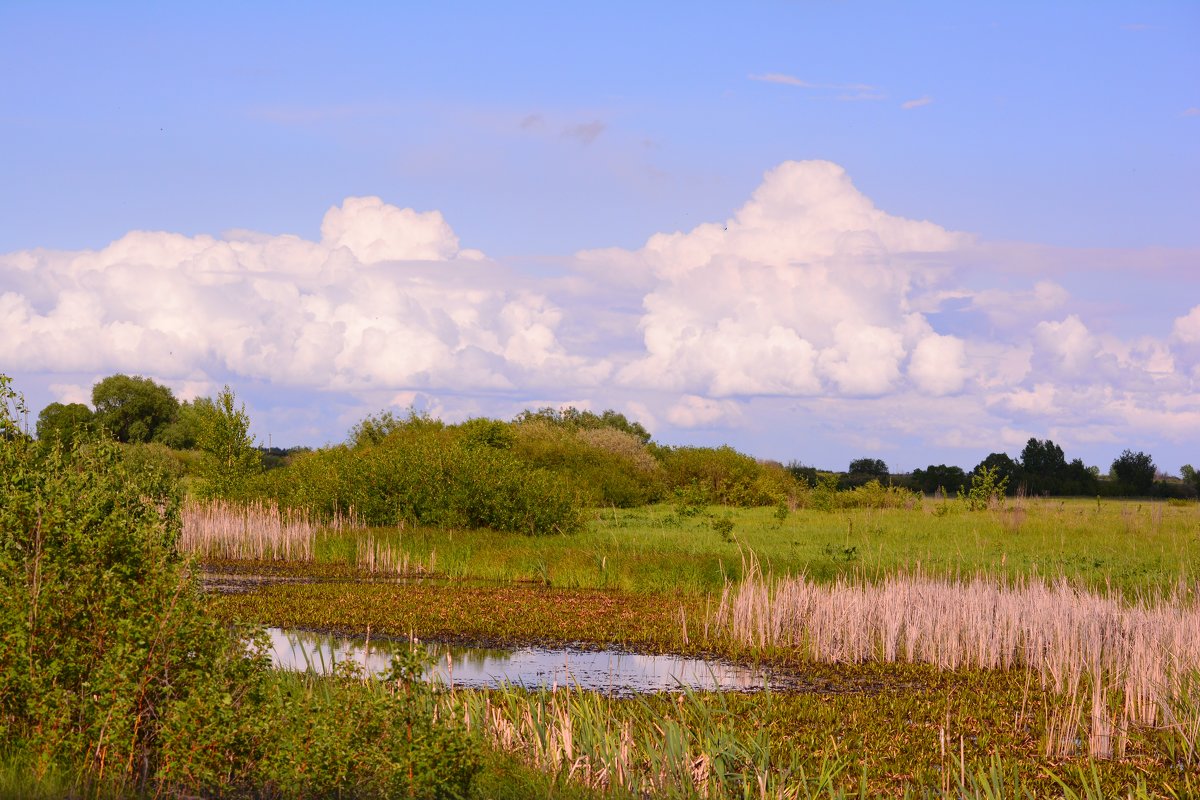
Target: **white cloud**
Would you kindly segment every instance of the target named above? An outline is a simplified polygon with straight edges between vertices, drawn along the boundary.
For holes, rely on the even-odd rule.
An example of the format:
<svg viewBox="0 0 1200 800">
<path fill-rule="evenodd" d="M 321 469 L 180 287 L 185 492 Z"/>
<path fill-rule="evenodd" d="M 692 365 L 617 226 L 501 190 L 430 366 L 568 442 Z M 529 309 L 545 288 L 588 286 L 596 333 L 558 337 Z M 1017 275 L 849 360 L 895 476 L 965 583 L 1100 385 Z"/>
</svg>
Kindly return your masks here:
<svg viewBox="0 0 1200 800">
<path fill-rule="evenodd" d="M 956 337 L 932 333 L 919 341 L 913 351 L 908 369 L 908 375 L 920 390 L 937 395 L 953 393 L 962 390 L 968 374 L 966 363 L 966 350 L 964 342 Z"/>
<path fill-rule="evenodd" d="M 902 103 L 900 107 L 904 110 L 910 110 L 930 105 L 935 101 L 930 96 L 926 95 L 919 98 L 908 100 Z"/>
<path fill-rule="evenodd" d="M 1194 443 L 1200 411 L 1200 305 L 1174 319 L 1169 331 L 1153 336 L 1119 317 L 1123 308 L 1077 288 L 1129 274 L 1175 286 L 1191 286 L 1195 251 L 1080 251 L 1005 243 L 976 243 L 971 236 L 879 210 L 835 163 L 814 161 L 781 163 L 727 220 L 653 235 L 637 250 L 610 248 L 577 253 L 554 278 L 528 277 L 465 248 L 440 212 L 398 208 L 376 198 L 349 198 L 325 214 L 319 241 L 234 230 L 220 237 L 134 231 L 98 251 L 29 250 L 0 256 L 0 365 L 43 376 L 48 395 L 61 400 L 88 400 L 88 379 L 119 371 L 150 375 L 186 397 L 245 381 L 351 396 L 328 415 L 342 429 L 380 406 L 413 404 L 450 419 L 474 415 L 509 416 L 536 405 L 618 408 L 649 425 L 731 432 L 785 429 L 795 420 L 848 448 L 905 443 L 974 450 L 966 460 L 1050 434 L 1066 448 L 1155 436 Z M 311 414 L 292 426 L 310 433 L 322 424 Z M 776 447 L 778 434 L 763 434 L 767 447 Z M 529 123 L 559 133 L 561 124 Z"/>
<path fill-rule="evenodd" d="M 871 85 L 860 83 L 820 83 L 812 82 L 790 75 L 782 73 L 766 73 L 764 74 L 752 74 L 747 77 L 755 81 L 773 83 L 815 90 L 835 90 L 844 92 L 867 93 L 874 93 L 878 89 Z"/>
<path fill-rule="evenodd" d="M 681 400 L 669 408 L 666 415 L 669 422 L 677 427 L 690 428 L 723 426 L 736 423 L 740 417 L 740 411 L 734 402 L 726 400 L 715 400 L 693 395 L 685 395 Z"/>
<path fill-rule="evenodd" d="M 652 277 L 641 323 L 647 355 L 623 368 L 620 378 L 626 385 L 707 393 L 714 396 L 758 394 L 804 395 L 832 391 L 858 395 L 885 392 L 900 380 L 907 350 L 925 330 L 914 322 L 908 308 L 910 290 L 929 276 L 900 258 L 906 254 L 947 251 L 969 243 L 969 237 L 947 231 L 931 223 L 904 219 L 880 211 L 854 187 L 842 168 L 828 162 L 788 162 L 768 173 L 752 197 L 726 224 L 705 223 L 686 233 L 656 234 L 638 252 L 601 251 L 581 256 L 595 263 L 611 259 L 621 270 Z"/>
<path fill-rule="evenodd" d="M 572 125 L 565 128 L 562 135 L 568 138 L 574 138 L 586 145 L 591 144 L 606 130 L 607 126 L 603 121 L 594 120 L 589 122 Z"/>
<path fill-rule="evenodd" d="M 459 249 L 458 239 L 438 211 L 420 213 L 408 208 L 399 208 L 387 204 L 377 197 L 346 198 L 341 207 L 330 208 L 321 225 L 322 243 L 331 248 L 347 247 L 359 262 L 367 265 L 385 261 L 444 261 L 455 257 Z"/>
<path fill-rule="evenodd" d="M 1200 343 L 1200 304 L 1191 309 L 1188 314 L 1175 320 L 1172 329 L 1172 335 L 1178 340 L 1185 343 L 1194 344 Z"/>
<path fill-rule="evenodd" d="M 398 208 L 375 198 L 350 198 L 324 215 L 321 242 L 235 231 L 227 239 L 134 231 L 98 251 L 18 253 L 0 257 L 0 327 L 10 334 L 0 338 L 0 361 L 16 368 L 51 372 L 126 371 L 153 375 L 166 381 L 206 381 L 211 375 L 236 375 L 322 389 L 360 389 L 374 387 L 510 389 L 514 386 L 601 380 L 611 368 L 603 361 L 569 356 L 555 335 L 563 314 L 547 297 L 473 251 L 460 249 L 458 239 L 440 213 Z"/>
</svg>

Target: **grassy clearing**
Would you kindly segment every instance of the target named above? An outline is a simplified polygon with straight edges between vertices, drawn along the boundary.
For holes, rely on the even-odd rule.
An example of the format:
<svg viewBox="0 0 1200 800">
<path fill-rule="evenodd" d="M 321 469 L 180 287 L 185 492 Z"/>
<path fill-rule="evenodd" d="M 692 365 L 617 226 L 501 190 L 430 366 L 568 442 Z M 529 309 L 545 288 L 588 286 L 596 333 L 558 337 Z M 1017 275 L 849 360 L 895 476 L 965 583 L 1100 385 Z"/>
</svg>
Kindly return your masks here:
<svg viewBox="0 0 1200 800">
<path fill-rule="evenodd" d="M 981 573 L 1012 578 L 1035 576 L 1068 579 L 1072 584 L 1094 589 L 1111 586 L 1130 596 L 1155 591 L 1200 574 L 1200 504 L 1073 499 L 1069 500 L 1012 500 L 1001 508 L 969 513 L 958 504 L 927 501 L 919 509 L 855 509 L 834 511 L 673 506 L 597 510 L 584 531 L 568 536 L 518 536 L 494 531 L 428 528 L 344 528 L 311 533 L 311 554 L 298 560 L 317 570 L 339 565 L 386 574 L 412 575 L 433 574 L 449 578 L 644 592 L 720 592 L 727 579 L 739 577 L 742 552 L 752 550 L 768 572 L 778 575 L 804 574 L 819 582 L 857 575 L 875 578 L 901 571 L 956 578 Z M 223 557 L 255 558 L 254 551 L 273 552 L 248 534 L 246 546 L 194 547 L 195 552 Z M 273 521 L 256 529 L 254 536 L 281 527 Z"/>
</svg>

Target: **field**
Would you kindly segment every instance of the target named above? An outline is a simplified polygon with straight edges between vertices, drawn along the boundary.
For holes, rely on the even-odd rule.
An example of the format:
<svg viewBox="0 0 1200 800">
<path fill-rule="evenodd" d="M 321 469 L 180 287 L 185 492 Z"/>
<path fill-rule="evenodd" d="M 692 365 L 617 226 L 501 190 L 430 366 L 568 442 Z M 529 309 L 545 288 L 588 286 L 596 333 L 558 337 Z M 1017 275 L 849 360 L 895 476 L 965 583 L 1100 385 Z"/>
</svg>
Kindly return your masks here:
<svg viewBox="0 0 1200 800">
<path fill-rule="evenodd" d="M 1200 789 L 1193 776 L 1200 764 L 1200 623 L 1195 594 L 1200 565 L 1200 506 L 1184 503 L 1016 498 L 982 511 L 928 499 L 917 507 L 879 510 L 735 509 L 680 504 L 597 510 L 583 532 L 534 537 L 488 531 L 422 527 L 322 529 L 312 523 L 278 536 L 290 544 L 250 543 L 234 523 L 207 532 L 185 518 L 185 541 L 217 571 L 290 576 L 299 580 L 216 597 L 215 608 L 226 618 L 281 626 L 489 644 L 534 642 L 715 655 L 764 663 L 802 676 L 803 691 L 738 694 L 682 693 L 622 701 L 588 693 L 460 692 L 441 698 L 442 714 L 465 720 L 526 777 L 560 790 L 718 796 L 1186 796 Z M 492 768 L 478 785 L 500 795 L 506 782 Z"/>
</svg>

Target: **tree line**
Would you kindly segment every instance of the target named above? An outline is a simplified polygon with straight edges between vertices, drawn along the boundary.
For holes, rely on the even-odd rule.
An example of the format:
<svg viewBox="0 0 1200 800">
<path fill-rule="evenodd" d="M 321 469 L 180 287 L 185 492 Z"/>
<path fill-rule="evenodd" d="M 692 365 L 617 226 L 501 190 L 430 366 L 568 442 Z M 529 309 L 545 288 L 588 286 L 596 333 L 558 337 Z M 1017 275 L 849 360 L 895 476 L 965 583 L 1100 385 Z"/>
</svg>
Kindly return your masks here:
<svg viewBox="0 0 1200 800">
<path fill-rule="evenodd" d="M 480 419 L 467 421 L 467 440 L 509 450 L 515 442 L 527 463 L 555 471 L 586 474 L 598 502 L 626 505 L 662 499 L 665 488 L 693 479 L 700 485 L 713 486 L 715 496 L 757 495 L 750 487 L 771 464 L 750 465 L 753 460 L 728 448 L 672 448 L 657 444 L 644 426 L 614 411 L 544 408 L 522 412 L 510 422 Z M 50 403 L 38 415 L 36 430 L 38 441 L 68 446 L 79 438 L 103 432 L 120 443 L 157 444 L 173 451 L 200 451 L 209 489 L 221 494 L 266 469 L 288 463 L 307 448 L 257 448 L 249 431 L 249 420 L 228 386 L 214 398 L 197 397 L 180 403 L 169 388 L 144 377 L 118 374 L 99 380 L 92 389 L 92 409 L 81 403 Z M 845 472 L 828 472 L 793 461 L 782 469 L 789 477 L 814 488 L 835 475 L 837 489 L 852 490 L 874 481 L 928 494 L 955 494 L 985 470 L 994 470 L 996 479 L 1005 481 L 1008 493 L 1035 496 L 1139 496 L 1194 497 L 1200 494 L 1200 472 L 1184 464 L 1179 480 L 1160 476 L 1151 454 L 1125 449 L 1111 464 L 1106 476 L 1077 457 L 1068 461 L 1062 448 L 1050 439 L 1030 438 L 1016 459 L 1003 452 L 992 452 L 968 472 L 959 466 L 931 465 L 906 475 L 893 475 L 884 460 L 869 457 L 852 460 Z M 387 411 L 366 417 L 349 432 L 348 446 L 378 445 L 397 431 L 413 431 L 422 423 L 439 427 L 443 423 L 411 414 L 406 418 Z M 684 473 L 654 482 L 646 477 L 655 470 L 620 468 L 594 446 L 599 430 L 622 435 L 626 451 L 642 450 L 669 473 Z M 551 447 L 545 434 L 530 436 L 531 431 L 553 429 L 580 434 L 592 447 L 560 436 Z M 730 485 L 744 487 L 731 493 Z"/>
</svg>

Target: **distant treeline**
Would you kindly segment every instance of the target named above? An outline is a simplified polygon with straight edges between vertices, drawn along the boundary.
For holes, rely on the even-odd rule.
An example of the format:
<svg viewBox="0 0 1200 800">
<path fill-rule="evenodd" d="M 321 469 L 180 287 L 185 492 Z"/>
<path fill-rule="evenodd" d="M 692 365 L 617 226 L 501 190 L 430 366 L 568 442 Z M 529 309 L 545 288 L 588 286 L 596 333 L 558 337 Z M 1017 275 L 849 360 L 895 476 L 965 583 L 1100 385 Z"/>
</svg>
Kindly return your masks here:
<svg viewBox="0 0 1200 800">
<path fill-rule="evenodd" d="M 490 528 L 531 533 L 567 532 L 581 527 L 588 507 L 627 507 L 673 501 L 685 509 L 708 505 L 809 507 L 900 506 L 917 504 L 921 495 L 968 491 L 984 473 L 1010 494 L 1195 497 L 1200 484 L 1196 471 L 1185 465 L 1183 479 L 1162 479 L 1148 454 L 1125 450 L 1104 476 L 1077 458 L 1070 461 L 1054 441 L 1030 439 L 1017 460 L 1004 453 L 991 453 L 969 472 L 957 466 L 933 465 L 906 475 L 891 475 L 884 460 L 856 458 L 844 473 L 757 459 L 728 447 L 668 446 L 655 442 L 644 426 L 611 409 L 598 413 L 573 408 L 528 410 L 509 421 L 479 418 L 452 425 L 412 411 L 404 416 L 385 411 L 365 418 L 351 429 L 345 443 L 316 449 L 259 447 L 248 433 L 249 421 L 228 387 L 216 396 L 179 403 L 169 389 L 143 377 L 115 375 L 95 384 L 92 409 L 82 404 L 50 404 L 37 417 L 37 438 L 44 443 L 68 446 L 84 437 L 106 436 L 126 444 L 127 457 L 146 468 L 175 473 L 193 493 L 240 499 L 268 498 L 333 517 L 351 515 L 371 525 L 416 524 Z"/>
</svg>

